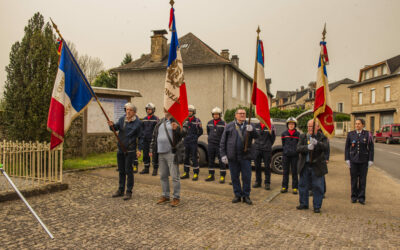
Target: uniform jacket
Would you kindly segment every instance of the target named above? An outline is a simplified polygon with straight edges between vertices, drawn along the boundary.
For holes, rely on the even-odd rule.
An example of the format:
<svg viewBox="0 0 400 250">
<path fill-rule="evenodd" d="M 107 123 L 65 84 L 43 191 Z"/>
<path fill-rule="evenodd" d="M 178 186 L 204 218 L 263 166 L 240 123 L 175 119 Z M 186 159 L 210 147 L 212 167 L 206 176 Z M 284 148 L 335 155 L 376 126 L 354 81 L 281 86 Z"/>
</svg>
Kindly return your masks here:
<svg viewBox="0 0 400 250">
<path fill-rule="evenodd" d="M 154 128 L 159 120 L 157 116 L 153 115 L 151 116 L 145 116 L 142 120 L 142 132 L 143 140 L 147 142 L 151 142 Z"/>
<path fill-rule="evenodd" d="M 315 136 L 318 142 L 313 151 L 312 152 L 312 163 L 311 165 L 316 175 L 320 177 L 328 173 L 326 161 L 326 152 L 328 149 L 328 141 L 326 136 L 322 132 L 318 132 Z M 309 142 L 307 138 L 307 134 L 301 134 L 297 147 L 297 151 L 299 154 L 298 167 L 298 173 L 302 173 L 301 172 L 306 162 L 307 155 L 311 152 L 308 148 Z"/>
<path fill-rule="evenodd" d="M 356 130 L 355 130 L 348 133 L 346 141 L 345 150 L 345 160 L 349 160 L 355 163 L 366 163 L 374 160 L 374 146 L 372 134 L 366 130 L 361 131 L 359 136 Z"/>
<path fill-rule="evenodd" d="M 121 142 L 125 148 L 128 152 L 135 151 L 136 151 L 137 147 L 137 140 L 141 135 L 142 127 L 140 119 L 136 116 L 136 118 L 134 121 L 128 122 L 125 121 L 126 117 L 126 115 L 124 115 L 113 126 L 116 131 L 119 131 L 118 136 Z M 118 148 L 119 152 L 123 152 L 123 151 L 120 144 L 118 142 Z M 142 148 L 142 144 L 143 143 L 139 142 L 139 150 L 143 149 Z M 110 130 L 112 130 L 111 126 L 110 125 Z"/>
<path fill-rule="evenodd" d="M 258 137 L 253 124 L 253 131 L 249 132 L 248 141 L 248 149 L 245 154 L 242 150 L 242 152 L 237 152 L 237 141 L 238 137 L 240 137 L 236 128 L 237 124 L 235 120 L 226 125 L 225 129 L 222 135 L 220 145 L 220 153 L 221 157 L 227 156 L 228 160 L 233 160 L 233 161 L 237 160 L 237 155 L 243 155 L 243 159 L 250 160 L 254 159 L 255 151 L 254 145 L 252 145 L 252 140 Z M 244 139 L 246 136 L 246 130 L 247 120 L 244 123 L 244 130 L 242 133 Z M 244 146 L 244 141 L 243 144 Z"/>
<path fill-rule="evenodd" d="M 171 130 L 173 131 L 172 138 L 171 137 L 172 143 L 173 153 L 176 153 L 176 149 L 184 136 L 185 136 L 187 131 L 187 127 L 183 126 L 182 128 L 178 126 L 179 127 L 175 130 Z M 166 119 L 167 118 L 162 118 L 162 119 L 158 121 L 154 128 L 151 142 L 150 147 L 150 152 L 153 153 L 157 153 L 158 148 L 157 145 L 157 141 L 159 128 L 163 123 Z M 177 122 L 175 119 L 171 118 L 171 122 Z"/>
<path fill-rule="evenodd" d="M 261 124 L 259 123 L 255 123 L 257 124 L 254 124 L 258 137 L 255 141 L 255 149 L 259 151 L 265 151 L 269 152 L 272 151 L 272 145 L 274 144 L 276 136 L 275 133 L 274 129 L 272 129 L 272 133 L 271 131 L 270 133 L 267 127 L 264 127 L 264 129 L 261 128 Z"/>
<path fill-rule="evenodd" d="M 211 145 L 209 144 L 220 147 L 219 146 L 222 135 L 226 125 L 225 120 L 224 122 L 221 118 L 215 126 L 214 123 L 214 119 L 213 119 L 208 122 L 207 126 L 208 144 Z"/>
<path fill-rule="evenodd" d="M 193 120 L 192 118 L 191 122 L 189 118 L 186 119 L 184 123 L 187 128 L 188 129 L 187 134 L 184 139 L 184 145 L 197 144 L 198 138 L 203 134 L 203 130 L 202 125 L 200 119 L 194 116 L 193 115 Z"/>
<path fill-rule="evenodd" d="M 283 155 L 288 156 L 295 156 L 297 155 L 296 148 L 297 150 L 297 145 L 299 141 L 299 138 L 300 134 L 295 128 L 295 131 L 293 135 L 292 136 L 289 132 L 289 130 L 285 130 L 282 134 L 281 136 L 283 151 Z"/>
</svg>

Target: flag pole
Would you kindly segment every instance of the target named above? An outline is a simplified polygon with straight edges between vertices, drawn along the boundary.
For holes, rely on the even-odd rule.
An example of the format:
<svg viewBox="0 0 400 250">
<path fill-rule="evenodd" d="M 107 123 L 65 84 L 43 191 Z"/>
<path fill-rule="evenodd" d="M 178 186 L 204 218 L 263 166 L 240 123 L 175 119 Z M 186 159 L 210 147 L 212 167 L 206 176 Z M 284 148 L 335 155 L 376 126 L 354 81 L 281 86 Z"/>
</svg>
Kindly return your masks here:
<svg viewBox="0 0 400 250">
<path fill-rule="evenodd" d="M 316 120 L 315 114 L 315 110 L 314 108 L 313 115 L 313 121 L 312 138 L 316 137 L 315 136 L 315 131 L 314 133 Z M 324 27 L 322 34 L 322 41 L 325 41 L 327 31 L 326 30 L 326 24 L 325 22 Z M 313 153 L 313 149 L 310 153 L 310 161 L 312 164 Z M 321 59 L 322 61 L 321 67 L 323 67 L 324 62 L 322 58 L 321 57 L 322 56 L 320 52 L 320 61 Z M 314 106 L 315 104 L 315 99 L 314 101 Z"/>
<path fill-rule="evenodd" d="M 110 120 L 104 109 L 101 104 L 97 96 L 94 92 L 90 85 L 85 77 L 83 77 L 86 87 L 87 87 L 91 94 L 95 99 L 103 113 L 108 123 Z M 127 149 L 126 148 L 119 138 L 114 127 L 112 125 L 111 128 L 120 145 L 123 152 L 126 153 L 127 153 Z M 62 40 L 64 43 L 65 41 L 60 32 L 57 25 L 55 24 L 51 18 L 50 17 L 51 24 L 52 22 L 53 27 L 56 31 L 59 36 Z"/>
<path fill-rule="evenodd" d="M 254 75 L 252 87 L 252 94 L 254 91 L 254 82 L 256 81 L 257 77 L 257 58 L 258 50 L 259 38 L 259 34 L 261 31 L 259 25 L 256 31 L 257 33 L 256 49 L 255 60 L 255 62 Z M 249 126 L 251 124 L 252 110 L 253 106 L 252 99 L 250 100 L 249 115 L 248 122 Z M 246 131 L 244 151 L 245 152 L 247 152 L 248 146 L 248 138 L 249 134 L 247 130 Z"/>
</svg>

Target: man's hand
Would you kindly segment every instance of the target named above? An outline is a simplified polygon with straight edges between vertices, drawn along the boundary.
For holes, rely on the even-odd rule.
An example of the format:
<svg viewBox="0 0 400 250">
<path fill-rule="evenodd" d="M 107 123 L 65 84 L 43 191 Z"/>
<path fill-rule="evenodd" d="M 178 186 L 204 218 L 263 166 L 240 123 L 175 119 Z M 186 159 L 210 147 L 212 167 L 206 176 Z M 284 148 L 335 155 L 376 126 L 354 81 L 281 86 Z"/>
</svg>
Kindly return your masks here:
<svg viewBox="0 0 400 250">
<path fill-rule="evenodd" d="M 246 126 L 246 130 L 249 132 L 253 131 L 253 126 L 249 124 L 247 125 Z"/>
<path fill-rule="evenodd" d="M 107 122 L 110 127 L 114 125 L 113 121 L 110 120 Z"/>
<path fill-rule="evenodd" d="M 141 155 L 141 151 L 137 151 L 136 154 L 136 155 L 138 159 Z"/>
<path fill-rule="evenodd" d="M 314 150 L 314 143 L 313 145 L 312 143 L 308 145 L 308 150 Z"/>
<path fill-rule="evenodd" d="M 175 122 L 172 122 L 171 125 L 173 130 L 176 130 L 178 128 L 179 124 Z"/>
<path fill-rule="evenodd" d="M 151 157 L 153 157 L 153 153 L 150 152 L 149 155 Z"/>
<path fill-rule="evenodd" d="M 346 160 L 347 167 L 350 169 L 351 168 L 350 161 L 348 160 Z"/>
<path fill-rule="evenodd" d="M 310 143 L 314 145 L 314 146 L 317 145 L 318 142 L 317 139 L 312 137 L 310 140 Z"/>
<path fill-rule="evenodd" d="M 373 165 L 373 161 L 368 161 L 368 168 L 372 166 Z"/>
<path fill-rule="evenodd" d="M 222 155 L 221 160 L 224 164 L 228 165 L 228 160 L 227 156 L 223 156 Z"/>
</svg>

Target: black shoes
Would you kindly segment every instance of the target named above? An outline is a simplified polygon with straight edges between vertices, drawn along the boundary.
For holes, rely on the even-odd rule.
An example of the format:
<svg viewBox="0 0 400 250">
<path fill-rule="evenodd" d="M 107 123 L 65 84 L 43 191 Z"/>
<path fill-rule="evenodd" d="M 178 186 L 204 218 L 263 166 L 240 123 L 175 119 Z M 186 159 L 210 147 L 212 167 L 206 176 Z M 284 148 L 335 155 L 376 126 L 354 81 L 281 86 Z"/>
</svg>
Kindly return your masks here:
<svg viewBox="0 0 400 250">
<path fill-rule="evenodd" d="M 145 167 L 139 174 L 149 174 L 149 169 Z"/>
<path fill-rule="evenodd" d="M 357 201 L 357 199 L 356 198 L 352 198 L 351 201 L 352 203 L 356 203 Z"/>
<path fill-rule="evenodd" d="M 314 213 L 320 213 L 320 208 L 314 208 Z"/>
<path fill-rule="evenodd" d="M 123 200 L 130 200 L 132 197 L 132 192 L 126 192 L 125 196 L 124 196 Z"/>
<path fill-rule="evenodd" d="M 363 200 L 359 200 L 359 202 L 360 204 L 365 205 L 365 201 Z"/>
<path fill-rule="evenodd" d="M 265 190 L 270 190 L 270 185 L 271 184 L 267 183 L 265 185 Z"/>
<path fill-rule="evenodd" d="M 253 204 L 250 198 L 248 197 L 243 197 L 243 202 L 249 205 L 252 205 Z"/>
<path fill-rule="evenodd" d="M 304 210 L 308 209 L 308 206 L 303 205 L 299 205 L 295 208 L 299 210 Z"/>
<path fill-rule="evenodd" d="M 122 192 L 118 190 L 117 192 L 112 195 L 113 198 L 120 197 L 122 197 L 124 195 L 123 192 Z"/>
<path fill-rule="evenodd" d="M 261 186 L 261 184 L 257 182 L 251 187 L 256 188 L 262 187 Z"/>
<path fill-rule="evenodd" d="M 215 179 L 214 175 L 213 174 L 209 174 L 207 178 L 206 180 L 205 178 L 205 181 L 210 182 L 210 181 L 214 181 Z"/>
<path fill-rule="evenodd" d="M 157 176 L 158 172 L 158 169 L 156 168 L 154 168 L 152 174 L 152 176 Z"/>
<path fill-rule="evenodd" d="M 237 203 L 241 202 L 241 197 L 239 197 L 235 196 L 235 197 L 232 201 L 232 203 Z"/>
</svg>

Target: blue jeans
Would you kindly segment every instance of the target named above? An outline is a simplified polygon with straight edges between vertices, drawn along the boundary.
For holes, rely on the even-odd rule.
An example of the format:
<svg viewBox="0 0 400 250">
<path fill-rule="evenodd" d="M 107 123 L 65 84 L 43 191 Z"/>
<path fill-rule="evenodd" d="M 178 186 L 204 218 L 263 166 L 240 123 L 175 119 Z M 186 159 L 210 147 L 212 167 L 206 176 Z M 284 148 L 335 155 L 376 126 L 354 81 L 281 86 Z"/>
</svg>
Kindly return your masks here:
<svg viewBox="0 0 400 250">
<path fill-rule="evenodd" d="M 126 184 L 126 192 L 128 193 L 132 193 L 132 191 L 134 183 L 134 179 L 132 165 L 133 163 L 136 159 L 136 152 L 129 152 L 125 154 L 125 153 L 118 151 L 117 155 L 117 159 L 119 175 L 119 191 L 123 193 L 124 193 L 125 189 L 125 182 Z"/>
<path fill-rule="evenodd" d="M 233 188 L 234 193 L 236 197 L 248 197 L 250 196 L 251 186 L 251 177 L 252 173 L 251 168 L 251 164 L 250 160 L 245 160 L 241 159 L 243 160 L 229 161 L 229 163 L 228 163 L 230 171 Z M 242 176 L 242 180 L 243 186 L 242 188 L 239 177 L 241 172 Z"/>
<path fill-rule="evenodd" d="M 314 209 L 319 208 L 321 208 L 323 199 L 324 189 L 324 177 L 322 176 L 319 177 L 315 175 L 315 171 L 314 171 L 309 163 L 305 163 L 305 165 L 302 170 L 300 174 L 299 191 L 299 197 L 300 205 L 307 206 L 308 208 L 309 204 L 309 183 L 311 178 L 313 196 L 313 205 Z"/>
</svg>

